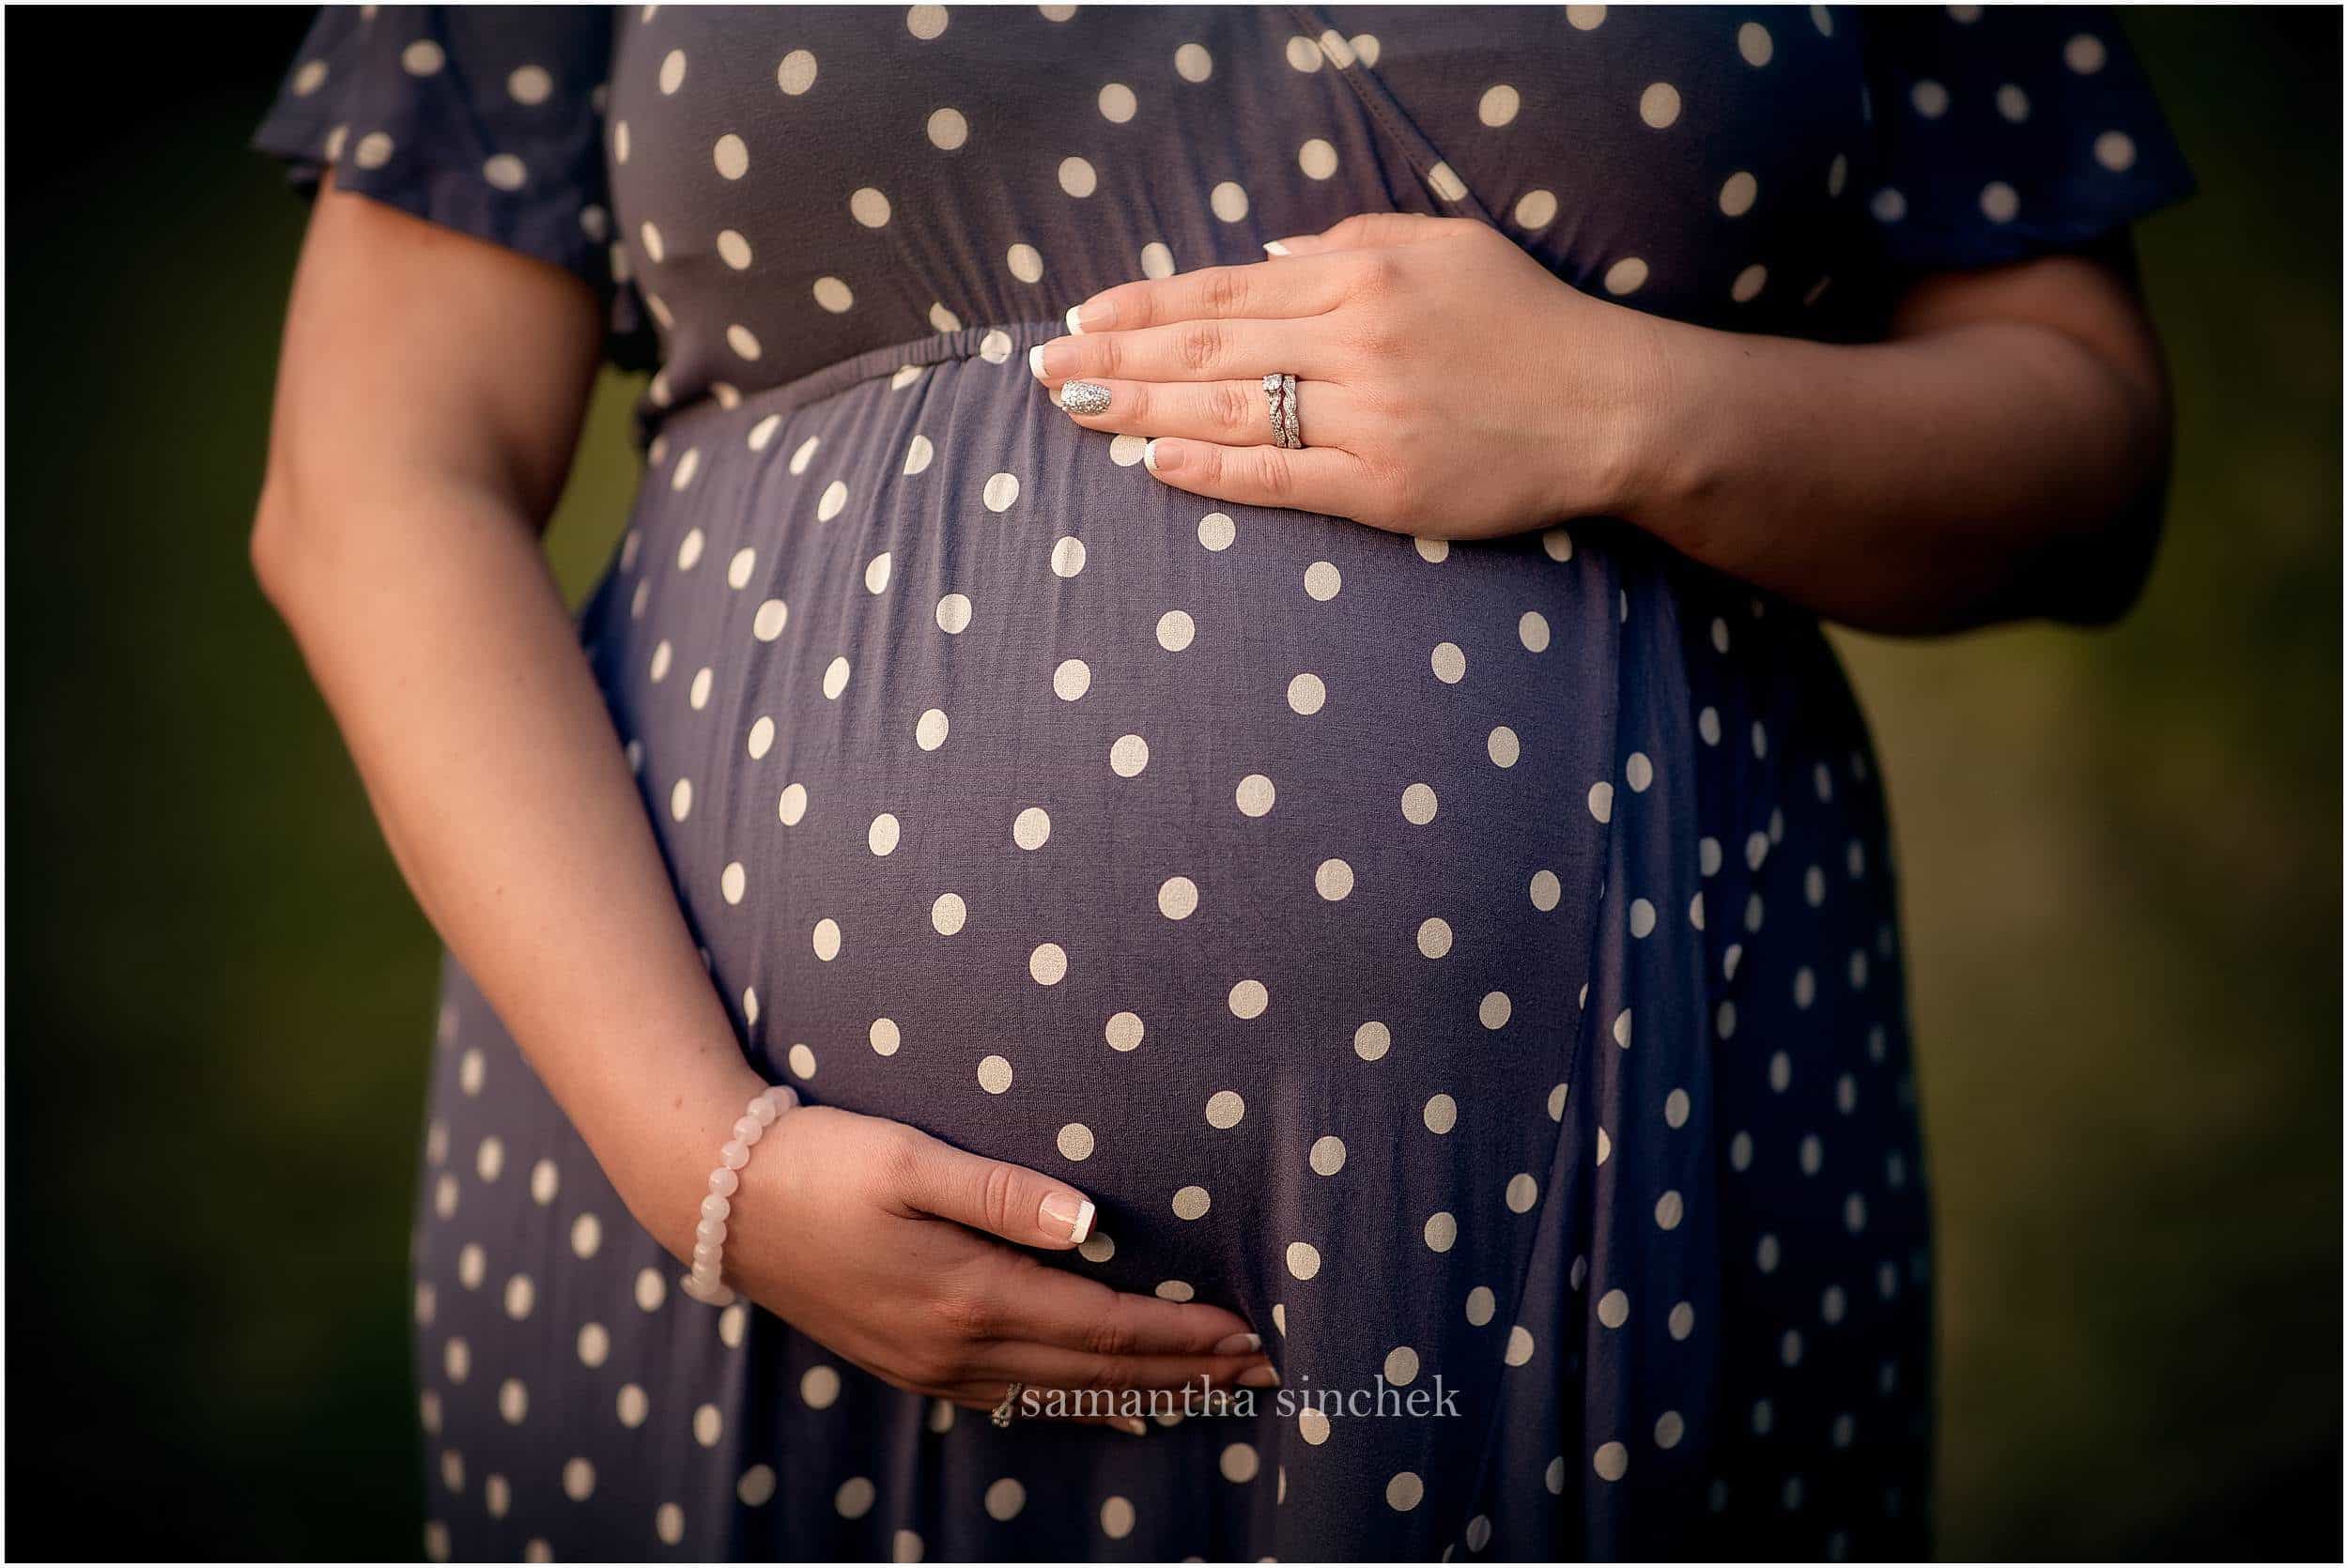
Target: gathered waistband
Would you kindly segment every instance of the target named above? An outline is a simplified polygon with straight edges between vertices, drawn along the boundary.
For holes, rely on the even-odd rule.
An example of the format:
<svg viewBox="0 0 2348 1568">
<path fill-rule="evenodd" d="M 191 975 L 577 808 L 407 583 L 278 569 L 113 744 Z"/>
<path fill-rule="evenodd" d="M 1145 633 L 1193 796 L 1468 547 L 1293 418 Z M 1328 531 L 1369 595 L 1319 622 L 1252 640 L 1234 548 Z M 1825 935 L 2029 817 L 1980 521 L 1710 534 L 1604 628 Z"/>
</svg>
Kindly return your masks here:
<svg viewBox="0 0 2348 1568">
<path fill-rule="evenodd" d="M 973 327 L 871 349 L 776 386 L 745 394 L 732 409 L 724 409 L 713 399 L 701 399 L 689 405 L 657 411 L 658 428 L 708 414 L 788 413 L 839 394 L 863 383 L 939 363 L 971 360 L 1018 366 L 1025 375 L 1024 361 L 1030 348 L 1066 333 L 1064 322 L 1054 318 Z"/>
</svg>

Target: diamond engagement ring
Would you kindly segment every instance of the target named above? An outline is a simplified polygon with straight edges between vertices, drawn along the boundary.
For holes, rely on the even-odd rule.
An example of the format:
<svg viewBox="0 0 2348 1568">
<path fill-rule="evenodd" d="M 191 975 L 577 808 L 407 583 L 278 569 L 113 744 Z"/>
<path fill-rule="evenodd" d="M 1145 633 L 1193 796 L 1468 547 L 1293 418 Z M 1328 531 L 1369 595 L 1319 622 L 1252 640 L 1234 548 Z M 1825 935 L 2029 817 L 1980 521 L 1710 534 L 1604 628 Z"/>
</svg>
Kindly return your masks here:
<svg viewBox="0 0 2348 1568">
<path fill-rule="evenodd" d="M 1262 378 L 1262 385 L 1268 400 L 1274 445 L 1285 450 L 1296 450 L 1304 447 L 1298 412 L 1296 377 L 1291 374 L 1269 374 Z"/>
<path fill-rule="evenodd" d="M 991 1418 L 994 1425 L 999 1428 L 1008 1428 L 1015 1418 L 1017 1401 L 1027 1386 L 1021 1382 L 1011 1383 L 1002 1400 L 992 1411 Z"/>
</svg>

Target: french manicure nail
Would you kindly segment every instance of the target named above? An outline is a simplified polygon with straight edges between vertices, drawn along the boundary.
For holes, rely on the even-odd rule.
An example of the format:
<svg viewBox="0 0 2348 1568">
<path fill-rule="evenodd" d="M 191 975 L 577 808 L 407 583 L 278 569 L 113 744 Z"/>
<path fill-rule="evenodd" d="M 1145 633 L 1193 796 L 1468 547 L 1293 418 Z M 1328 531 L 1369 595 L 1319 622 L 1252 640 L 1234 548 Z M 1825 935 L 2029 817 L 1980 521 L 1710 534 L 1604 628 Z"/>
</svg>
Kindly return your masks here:
<svg viewBox="0 0 2348 1568">
<path fill-rule="evenodd" d="M 1065 1191 L 1054 1191 L 1042 1201 L 1041 1213 L 1046 1229 L 1064 1234 L 1069 1242 L 1080 1244 L 1089 1237 L 1096 1214 L 1095 1205 L 1089 1200 Z"/>
<path fill-rule="evenodd" d="M 1109 390 L 1098 383 L 1083 380 L 1071 380 L 1064 383 L 1060 390 L 1061 406 L 1068 413 L 1089 416 L 1094 416 L 1106 412 L 1110 403 Z"/>
<path fill-rule="evenodd" d="M 1167 448 L 1162 449 L 1161 438 L 1152 438 L 1144 444 L 1143 460 L 1148 470 L 1154 474 L 1172 470 L 1180 465 L 1180 448 Z"/>
<path fill-rule="evenodd" d="M 1280 1386 L 1281 1378 L 1275 1369 L 1267 1363 L 1244 1372 L 1235 1379 L 1241 1386 L 1259 1389 L 1269 1389 Z"/>
<path fill-rule="evenodd" d="M 1081 306 L 1071 306 L 1065 314 L 1064 322 L 1068 332 L 1072 335 L 1082 335 L 1085 330 L 1080 315 Z"/>
<path fill-rule="evenodd" d="M 1290 250 L 1282 241 L 1274 240 L 1263 243 L 1263 250 L 1271 255 L 1284 257 L 1292 254 Z"/>
<path fill-rule="evenodd" d="M 1252 1332 L 1231 1334 L 1216 1344 L 1211 1353 L 1219 1356 L 1255 1352 L 1261 1349 L 1261 1336 Z"/>
<path fill-rule="evenodd" d="M 1027 358 L 1027 363 L 1032 375 L 1041 382 L 1046 379 L 1043 362 L 1043 345 L 1037 345 L 1030 347 Z"/>
</svg>

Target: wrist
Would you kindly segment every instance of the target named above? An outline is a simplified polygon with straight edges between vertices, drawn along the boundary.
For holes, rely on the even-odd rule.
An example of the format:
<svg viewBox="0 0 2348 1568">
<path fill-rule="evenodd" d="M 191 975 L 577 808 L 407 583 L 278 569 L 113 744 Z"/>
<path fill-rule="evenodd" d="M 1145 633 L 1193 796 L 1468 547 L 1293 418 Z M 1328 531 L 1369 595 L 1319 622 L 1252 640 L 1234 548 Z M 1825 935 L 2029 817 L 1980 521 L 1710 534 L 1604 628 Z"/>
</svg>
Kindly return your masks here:
<svg viewBox="0 0 2348 1568">
<path fill-rule="evenodd" d="M 769 1085 L 742 1057 L 730 1037 L 695 1055 L 675 1074 L 664 1073 L 660 1090 L 616 1106 L 598 1119 L 589 1140 L 615 1190 L 637 1222 L 680 1262 L 690 1262 L 710 1172 L 748 1102 Z"/>
<path fill-rule="evenodd" d="M 1670 544 L 1687 520 L 1703 513 L 1706 499 L 1716 491 L 1733 460 L 1729 447 L 1738 438 L 1738 415 L 1728 396 L 1727 375 L 1734 372 L 1738 340 L 1732 335 L 1649 316 L 1649 348 L 1640 356 L 1629 396 L 1632 408 L 1627 453 L 1618 475 L 1619 486 L 1612 515 Z"/>
</svg>

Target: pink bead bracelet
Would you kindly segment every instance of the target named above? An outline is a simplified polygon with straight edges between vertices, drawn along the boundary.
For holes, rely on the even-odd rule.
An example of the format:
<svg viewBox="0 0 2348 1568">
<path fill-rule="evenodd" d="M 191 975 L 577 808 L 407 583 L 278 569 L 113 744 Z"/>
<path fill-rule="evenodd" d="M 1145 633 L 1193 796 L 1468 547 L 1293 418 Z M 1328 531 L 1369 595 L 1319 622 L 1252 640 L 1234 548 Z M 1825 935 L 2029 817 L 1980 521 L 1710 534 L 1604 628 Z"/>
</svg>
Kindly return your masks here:
<svg viewBox="0 0 2348 1568">
<path fill-rule="evenodd" d="M 751 1150 L 780 1115 L 798 1106 L 798 1093 L 789 1085 L 771 1085 L 750 1099 L 743 1115 L 733 1125 L 732 1138 L 720 1147 L 718 1165 L 709 1176 L 707 1194 L 702 1202 L 690 1272 L 679 1286 L 690 1298 L 718 1308 L 734 1304 L 736 1293 L 724 1284 L 722 1262 L 732 1199 L 740 1185 L 739 1172 L 748 1165 Z"/>
</svg>

